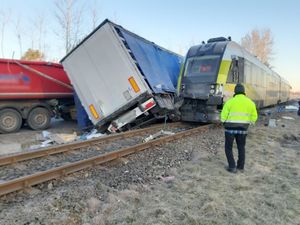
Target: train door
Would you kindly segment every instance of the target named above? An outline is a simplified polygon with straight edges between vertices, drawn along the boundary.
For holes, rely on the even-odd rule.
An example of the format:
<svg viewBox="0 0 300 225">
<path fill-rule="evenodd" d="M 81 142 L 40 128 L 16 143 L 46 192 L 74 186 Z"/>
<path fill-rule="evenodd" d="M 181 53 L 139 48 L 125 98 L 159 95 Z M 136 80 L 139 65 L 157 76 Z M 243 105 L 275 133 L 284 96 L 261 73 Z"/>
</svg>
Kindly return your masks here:
<svg viewBox="0 0 300 225">
<path fill-rule="evenodd" d="M 234 92 L 235 85 L 238 83 L 243 83 L 244 81 L 244 58 L 235 56 L 232 56 L 232 60 L 228 74 L 225 87 L 225 91 L 224 102 L 225 102 L 230 98 L 233 96 Z"/>
<path fill-rule="evenodd" d="M 244 81 L 244 58 L 240 57 L 232 56 L 232 61 L 229 72 L 227 79 L 227 83 L 232 84 L 243 83 Z"/>
<path fill-rule="evenodd" d="M 283 93 L 282 80 L 280 76 L 279 78 L 279 100 L 277 101 L 282 102 L 283 102 Z"/>
</svg>

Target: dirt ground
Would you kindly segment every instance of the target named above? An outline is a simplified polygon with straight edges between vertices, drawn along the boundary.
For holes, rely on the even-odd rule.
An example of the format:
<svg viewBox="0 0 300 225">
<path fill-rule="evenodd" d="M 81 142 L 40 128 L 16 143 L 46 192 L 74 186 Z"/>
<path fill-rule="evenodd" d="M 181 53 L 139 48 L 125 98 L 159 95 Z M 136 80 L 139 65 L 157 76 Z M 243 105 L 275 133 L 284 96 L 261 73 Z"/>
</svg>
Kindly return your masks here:
<svg viewBox="0 0 300 225">
<path fill-rule="evenodd" d="M 16 133 L 6 134 L 0 134 L 0 155 L 8 154 L 13 153 L 20 152 L 29 148 L 30 148 L 30 146 L 39 144 L 42 142 L 37 140 L 36 136 L 37 134 L 41 134 L 41 131 L 34 131 L 28 128 L 29 127 L 25 127 L 20 130 L 20 131 Z M 51 123 L 51 127 L 46 130 L 53 133 L 61 133 L 72 134 L 72 133 L 77 131 L 77 125 L 75 121 L 65 121 L 61 119 L 52 119 Z"/>
<path fill-rule="evenodd" d="M 269 118 L 260 116 L 260 120 L 255 126 L 250 128 L 246 146 L 246 164 L 244 173 L 231 174 L 225 170 L 226 162 L 224 151 L 223 128 L 215 128 L 204 134 L 200 134 L 171 143 L 159 148 L 137 154 L 110 164 L 104 165 L 69 176 L 63 180 L 50 182 L 35 187 L 28 190 L 0 198 L 0 224 L 25 224 L 29 225 L 42 224 L 72 224 L 97 225 L 132 224 L 136 225 L 147 224 L 173 224 L 184 225 L 217 224 L 248 225 L 257 224 L 284 225 L 288 224 L 295 225 L 300 224 L 300 117 L 294 112 L 279 113 L 271 118 L 276 119 L 276 127 L 264 126 Z"/>
</svg>

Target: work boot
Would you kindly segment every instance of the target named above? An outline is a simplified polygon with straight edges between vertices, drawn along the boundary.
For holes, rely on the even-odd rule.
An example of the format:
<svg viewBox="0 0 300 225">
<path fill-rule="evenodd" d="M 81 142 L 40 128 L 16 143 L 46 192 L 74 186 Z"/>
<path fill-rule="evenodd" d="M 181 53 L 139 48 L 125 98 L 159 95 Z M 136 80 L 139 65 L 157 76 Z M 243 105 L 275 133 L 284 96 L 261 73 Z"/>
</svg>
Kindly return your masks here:
<svg viewBox="0 0 300 225">
<path fill-rule="evenodd" d="M 235 167 L 233 168 L 229 168 L 228 166 L 227 170 L 228 172 L 233 173 L 237 173 L 237 169 Z"/>
<path fill-rule="evenodd" d="M 244 173 L 244 169 L 238 168 L 237 166 L 237 170 L 242 173 Z"/>
</svg>

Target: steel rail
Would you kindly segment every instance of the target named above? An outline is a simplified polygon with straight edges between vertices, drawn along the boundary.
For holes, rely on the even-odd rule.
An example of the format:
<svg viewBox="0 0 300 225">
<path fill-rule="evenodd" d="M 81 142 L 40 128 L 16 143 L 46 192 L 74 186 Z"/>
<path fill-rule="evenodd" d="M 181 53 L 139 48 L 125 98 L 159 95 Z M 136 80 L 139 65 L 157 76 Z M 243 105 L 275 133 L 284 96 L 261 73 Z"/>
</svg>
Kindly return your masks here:
<svg viewBox="0 0 300 225">
<path fill-rule="evenodd" d="M 211 125 L 207 125 L 176 133 L 173 135 L 167 136 L 144 143 L 139 144 L 129 147 L 124 148 L 116 151 L 93 157 L 73 163 L 55 168 L 49 170 L 18 178 L 11 180 L 6 182 L 0 183 L 0 196 L 26 188 L 54 179 L 60 178 L 72 173 L 91 167 L 107 162 L 144 150 L 157 146 L 161 145 L 165 143 L 189 136 L 197 133 L 206 131 Z"/>
<path fill-rule="evenodd" d="M 117 140 L 124 138 L 135 136 L 139 134 L 143 134 L 156 129 L 163 128 L 165 124 L 156 125 L 146 128 L 133 130 L 120 133 L 97 138 L 89 140 L 83 141 L 79 141 L 71 143 L 59 145 L 38 150 L 28 152 L 18 153 L 11 155 L 0 157 L 0 166 L 4 166 L 18 162 L 42 157 L 61 153 L 76 150 L 82 148 L 89 147 L 96 144 L 105 143 Z M 169 122 L 168 127 L 180 127 L 185 125 L 180 122 L 170 123 Z"/>
</svg>

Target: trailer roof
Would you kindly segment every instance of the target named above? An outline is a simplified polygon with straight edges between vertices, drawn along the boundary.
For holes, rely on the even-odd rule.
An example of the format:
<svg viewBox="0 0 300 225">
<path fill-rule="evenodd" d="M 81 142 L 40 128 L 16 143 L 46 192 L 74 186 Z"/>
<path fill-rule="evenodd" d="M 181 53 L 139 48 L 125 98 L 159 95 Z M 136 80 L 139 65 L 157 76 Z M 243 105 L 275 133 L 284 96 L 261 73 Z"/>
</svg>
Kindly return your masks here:
<svg viewBox="0 0 300 225">
<path fill-rule="evenodd" d="M 166 49 L 138 35 L 124 28 L 120 25 L 117 24 L 113 22 L 108 19 L 106 19 L 97 27 L 89 34 L 77 45 L 67 54 L 60 60 L 60 64 L 61 63 L 81 45 L 88 39 L 98 30 L 104 25 L 104 24 L 109 23 L 115 27 L 116 27 L 129 33 L 137 38 L 138 38 L 144 41 L 156 46 L 161 49 L 165 51 L 170 52 L 170 53 L 178 56 L 180 57 L 182 56 L 176 53 Z"/>
</svg>

